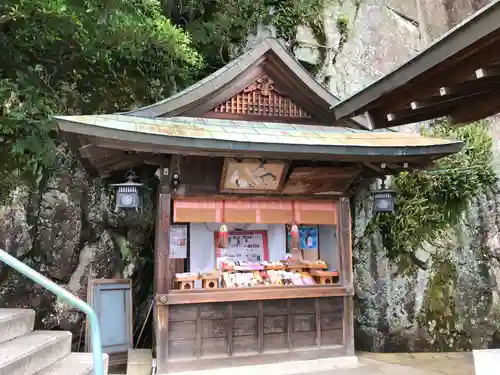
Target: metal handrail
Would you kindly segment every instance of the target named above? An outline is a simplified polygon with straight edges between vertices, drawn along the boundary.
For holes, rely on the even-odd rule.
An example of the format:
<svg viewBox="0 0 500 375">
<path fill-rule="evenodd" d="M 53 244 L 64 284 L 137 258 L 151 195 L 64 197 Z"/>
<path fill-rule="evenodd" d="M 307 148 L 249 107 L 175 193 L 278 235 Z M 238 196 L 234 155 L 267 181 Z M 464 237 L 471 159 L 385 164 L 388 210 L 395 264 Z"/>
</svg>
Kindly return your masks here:
<svg viewBox="0 0 500 375">
<path fill-rule="evenodd" d="M 6 252 L 0 249 L 0 260 L 28 278 L 50 291 L 63 300 L 72 306 L 78 309 L 86 314 L 90 322 L 94 375 L 104 375 L 103 358 L 102 348 L 99 325 L 97 314 L 95 312 L 88 304 L 53 282 Z"/>
</svg>

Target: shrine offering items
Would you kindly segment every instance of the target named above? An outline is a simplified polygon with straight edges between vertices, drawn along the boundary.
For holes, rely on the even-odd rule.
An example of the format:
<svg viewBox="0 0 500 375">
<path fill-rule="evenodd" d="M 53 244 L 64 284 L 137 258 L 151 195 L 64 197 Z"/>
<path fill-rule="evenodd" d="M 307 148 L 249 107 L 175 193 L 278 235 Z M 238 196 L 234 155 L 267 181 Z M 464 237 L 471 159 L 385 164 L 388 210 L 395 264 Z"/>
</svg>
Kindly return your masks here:
<svg viewBox="0 0 500 375">
<path fill-rule="evenodd" d="M 276 286 L 299 285 L 314 285 L 315 282 L 311 275 L 306 273 L 298 273 L 281 270 L 280 271 L 272 270 L 267 271 L 241 272 L 224 272 L 222 277 L 223 281 L 223 286 L 227 288 L 244 288 L 257 287 Z"/>
<path fill-rule="evenodd" d="M 325 271 L 328 267 L 324 261 L 318 260 L 313 262 L 309 261 L 300 261 L 300 262 L 288 260 L 284 261 L 244 262 L 229 260 L 220 261 L 220 269 L 198 274 L 192 273 L 177 273 L 175 280 L 178 285 L 179 289 L 195 289 L 195 280 L 202 280 L 202 289 L 213 289 L 221 287 L 226 288 L 243 288 L 276 286 L 303 286 L 319 284 L 334 284 L 339 275 L 337 271 Z"/>
</svg>

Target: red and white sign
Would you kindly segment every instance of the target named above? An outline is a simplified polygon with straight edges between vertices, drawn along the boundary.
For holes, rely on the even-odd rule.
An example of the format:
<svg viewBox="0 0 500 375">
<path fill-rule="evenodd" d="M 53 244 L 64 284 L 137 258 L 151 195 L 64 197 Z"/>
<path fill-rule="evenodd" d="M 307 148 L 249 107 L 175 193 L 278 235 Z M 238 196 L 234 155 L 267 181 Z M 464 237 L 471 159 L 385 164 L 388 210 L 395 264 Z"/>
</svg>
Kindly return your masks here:
<svg viewBox="0 0 500 375">
<path fill-rule="evenodd" d="M 228 247 L 223 249 L 216 247 L 216 259 L 222 258 L 225 260 L 244 262 L 260 262 L 269 260 L 269 255 L 267 231 L 236 231 L 228 233 Z M 215 232 L 215 243 L 218 244 L 218 232 Z"/>
</svg>

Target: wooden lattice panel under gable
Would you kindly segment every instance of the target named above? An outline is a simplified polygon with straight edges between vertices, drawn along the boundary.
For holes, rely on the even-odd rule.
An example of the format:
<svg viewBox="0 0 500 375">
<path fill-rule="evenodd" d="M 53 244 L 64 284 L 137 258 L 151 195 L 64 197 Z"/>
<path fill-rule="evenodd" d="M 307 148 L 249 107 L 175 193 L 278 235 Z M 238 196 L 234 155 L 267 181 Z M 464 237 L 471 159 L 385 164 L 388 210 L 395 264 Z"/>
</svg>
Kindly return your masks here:
<svg viewBox="0 0 500 375">
<path fill-rule="evenodd" d="M 297 105 L 290 99 L 276 90 L 273 82 L 269 77 L 264 75 L 256 80 L 242 91 L 225 102 L 214 108 L 213 112 L 218 113 L 238 114 L 258 116 L 268 116 L 297 118 L 311 118 L 310 114 Z"/>
</svg>

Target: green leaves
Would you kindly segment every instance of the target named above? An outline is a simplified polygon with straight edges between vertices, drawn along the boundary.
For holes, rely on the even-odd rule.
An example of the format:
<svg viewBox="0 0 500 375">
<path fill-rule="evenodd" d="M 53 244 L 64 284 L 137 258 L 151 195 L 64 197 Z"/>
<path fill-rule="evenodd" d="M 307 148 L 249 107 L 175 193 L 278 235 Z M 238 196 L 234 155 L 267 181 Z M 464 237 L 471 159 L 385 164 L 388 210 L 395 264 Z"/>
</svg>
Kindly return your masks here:
<svg viewBox="0 0 500 375">
<path fill-rule="evenodd" d="M 0 123 L 0 138 L 4 160 L 0 164 L 0 175 L 17 181 L 19 176 L 39 173 L 40 169 L 52 162 L 57 136 L 54 125 L 50 118 L 52 114 L 80 114 L 111 113 L 153 103 L 170 95 L 179 87 L 186 86 L 194 80 L 203 64 L 201 56 L 192 48 L 190 37 L 181 29 L 173 26 L 169 20 L 163 16 L 161 2 L 153 0 L 83 0 L 12 0 L 0 6 Z"/>
<path fill-rule="evenodd" d="M 377 216 L 374 220 L 381 231 L 388 256 L 404 267 L 400 267 L 402 272 L 408 271 L 408 259 L 415 250 L 420 248 L 426 243 L 434 245 L 445 236 L 448 230 L 459 222 L 472 199 L 496 183 L 497 177 L 491 165 L 492 157 L 491 151 L 492 141 L 488 131 L 486 122 L 473 123 L 463 127 L 452 127 L 443 122 L 434 124 L 426 134 L 431 136 L 452 138 L 464 141 L 465 145 L 461 152 L 439 160 L 435 164 L 434 169 L 408 173 L 402 173 L 394 179 L 394 183 L 397 193 L 396 201 L 397 205 L 394 214 L 384 214 Z"/>
<path fill-rule="evenodd" d="M 192 35 L 194 44 L 204 57 L 207 64 L 204 74 L 209 73 L 221 67 L 230 61 L 239 47 L 243 45 L 248 35 L 256 30 L 257 26 L 267 17 L 270 6 L 274 6 L 274 13 L 272 22 L 276 27 L 279 36 L 287 40 L 290 44 L 294 45 L 298 25 L 316 25 L 318 18 L 318 11 L 323 8 L 326 0 L 284 0 L 280 1 L 270 0 L 213 0 L 209 1 L 193 0 L 171 1 L 169 7 L 172 21 L 181 26 Z"/>
</svg>

